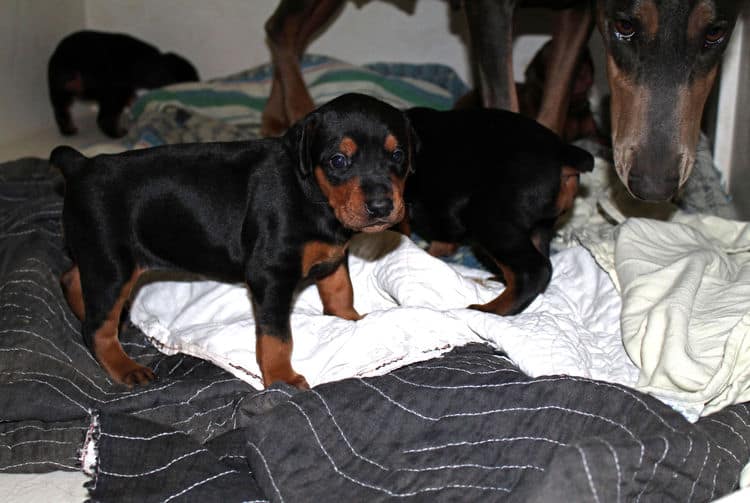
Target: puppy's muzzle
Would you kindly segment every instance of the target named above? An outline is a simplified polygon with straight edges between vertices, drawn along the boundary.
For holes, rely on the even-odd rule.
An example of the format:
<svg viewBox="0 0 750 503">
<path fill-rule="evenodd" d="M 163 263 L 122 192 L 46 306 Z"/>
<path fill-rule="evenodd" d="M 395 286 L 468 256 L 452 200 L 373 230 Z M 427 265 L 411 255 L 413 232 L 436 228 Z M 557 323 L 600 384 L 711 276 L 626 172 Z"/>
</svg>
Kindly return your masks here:
<svg viewBox="0 0 750 503">
<path fill-rule="evenodd" d="M 391 214 L 394 208 L 393 200 L 388 197 L 382 197 L 369 200 L 365 203 L 365 210 L 370 218 L 377 219 L 385 218 Z"/>
</svg>

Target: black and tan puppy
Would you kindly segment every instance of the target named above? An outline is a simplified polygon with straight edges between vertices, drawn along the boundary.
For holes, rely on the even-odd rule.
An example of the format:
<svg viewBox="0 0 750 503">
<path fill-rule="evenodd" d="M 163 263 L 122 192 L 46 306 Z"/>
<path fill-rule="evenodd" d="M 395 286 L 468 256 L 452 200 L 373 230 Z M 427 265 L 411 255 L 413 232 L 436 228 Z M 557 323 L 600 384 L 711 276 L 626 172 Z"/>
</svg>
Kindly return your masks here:
<svg viewBox="0 0 750 503">
<path fill-rule="evenodd" d="M 405 194 L 409 213 L 401 228 L 407 232 L 413 231 L 431 243 L 429 252 L 435 255 L 451 254 L 459 242 L 473 245 L 478 257 L 487 268 L 505 280 L 506 288 L 498 298 L 484 305 L 469 306 L 476 309 L 501 315 L 516 314 L 529 305 L 546 287 L 551 277 L 551 265 L 548 256 L 554 226 L 559 216 L 571 207 L 578 188 L 579 173 L 593 170 L 593 158 L 588 152 L 563 142 L 556 134 L 531 119 L 515 113 L 494 109 L 468 109 L 441 112 L 424 108 L 415 108 L 406 111 L 420 141 L 420 149 L 416 158 L 417 171 L 410 177 Z"/>
<path fill-rule="evenodd" d="M 120 116 L 123 110 L 135 97 L 138 89 L 152 89 L 180 82 L 199 81 L 198 73 L 191 63 L 176 54 L 160 52 L 156 47 L 128 35 L 84 30 L 69 35 L 58 44 L 48 63 L 48 87 L 56 121 L 61 134 L 73 135 L 78 131 L 69 112 L 74 99 L 97 101 L 99 108 L 97 122 L 101 130 L 110 137 L 121 137 L 127 132 L 120 124 Z"/>
<path fill-rule="evenodd" d="M 280 138 L 241 142 L 172 145 L 88 159 L 68 146 L 54 149 L 50 161 L 62 170 L 65 180 L 63 220 L 65 240 L 75 266 L 61 278 L 70 305 L 82 321 L 83 337 L 100 363 L 116 381 L 130 385 L 147 383 L 154 378 L 152 371 L 134 362 L 125 353 L 118 340 L 118 319 L 135 281 L 144 271 L 158 269 L 184 270 L 229 282 L 245 282 L 250 290 L 255 315 L 257 357 L 265 386 L 279 380 L 300 387 L 308 387 L 304 377 L 294 371 L 291 364 L 292 340 L 289 320 L 294 290 L 304 277 L 316 281 L 325 313 L 353 320 L 361 318 L 353 306 L 353 293 L 346 262 L 348 242 L 355 232 L 376 232 L 399 222 L 405 214 L 402 192 L 412 161 L 413 132 L 404 113 L 376 99 L 348 93 L 312 112 Z"/>
</svg>

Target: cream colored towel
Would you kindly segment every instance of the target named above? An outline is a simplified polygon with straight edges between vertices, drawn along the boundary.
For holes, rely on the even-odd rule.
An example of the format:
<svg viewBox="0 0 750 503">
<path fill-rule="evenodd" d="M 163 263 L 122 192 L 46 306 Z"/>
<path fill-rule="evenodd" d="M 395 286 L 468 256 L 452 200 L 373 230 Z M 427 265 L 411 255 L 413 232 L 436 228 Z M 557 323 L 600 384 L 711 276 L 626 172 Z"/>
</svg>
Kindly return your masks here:
<svg viewBox="0 0 750 503">
<path fill-rule="evenodd" d="M 621 324 L 625 350 L 640 369 L 637 388 L 706 415 L 732 403 L 750 401 L 750 224 L 713 217 L 679 213 L 669 222 L 638 218 L 628 219 L 615 230 L 614 266 L 623 301 Z"/>
</svg>

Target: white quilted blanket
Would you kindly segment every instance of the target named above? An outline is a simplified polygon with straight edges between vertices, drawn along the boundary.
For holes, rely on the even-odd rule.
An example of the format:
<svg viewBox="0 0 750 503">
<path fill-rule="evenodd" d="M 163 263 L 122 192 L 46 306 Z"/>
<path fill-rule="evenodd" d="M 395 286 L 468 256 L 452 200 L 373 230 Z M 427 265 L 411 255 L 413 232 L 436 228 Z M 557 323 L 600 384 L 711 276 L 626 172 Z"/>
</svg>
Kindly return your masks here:
<svg viewBox="0 0 750 503">
<path fill-rule="evenodd" d="M 633 385 L 639 373 L 624 351 L 620 335 L 620 299 L 608 275 L 598 267 L 589 253 L 580 246 L 553 255 L 553 278 L 548 288 L 524 313 L 507 318 L 465 309 L 468 304 L 489 301 L 502 291 L 502 284 L 487 280 L 486 272 L 453 266 L 430 256 L 407 238 L 389 231 L 376 235 L 360 235 L 352 242 L 350 262 L 357 311 L 369 314 L 357 323 L 323 315 L 321 303 L 314 285 L 302 291 L 296 301 L 291 320 L 294 337 L 293 365 L 313 385 L 349 377 L 380 375 L 397 367 L 431 358 L 460 345 L 472 342 L 489 343 L 507 353 L 523 370 L 533 376 L 548 374 L 568 374 Z M 142 287 L 131 310 L 131 319 L 167 353 L 182 352 L 212 361 L 255 386 L 262 386 L 255 358 L 254 323 L 245 287 L 207 282 L 158 282 Z"/>
</svg>

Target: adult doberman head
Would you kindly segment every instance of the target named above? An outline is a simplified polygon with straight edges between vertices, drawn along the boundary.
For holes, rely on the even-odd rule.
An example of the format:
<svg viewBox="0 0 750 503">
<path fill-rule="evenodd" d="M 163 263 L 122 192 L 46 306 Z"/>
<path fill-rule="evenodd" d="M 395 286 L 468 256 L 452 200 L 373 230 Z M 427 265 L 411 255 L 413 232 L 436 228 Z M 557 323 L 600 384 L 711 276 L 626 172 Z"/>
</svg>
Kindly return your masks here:
<svg viewBox="0 0 750 503">
<path fill-rule="evenodd" d="M 611 93 L 612 137 L 616 171 L 633 196 L 646 200 L 666 200 L 673 196 L 686 181 L 693 167 L 704 105 L 717 75 L 719 62 L 727 44 L 738 14 L 738 0 L 598 0 L 596 18 L 607 52 L 607 70 Z"/>
</svg>

